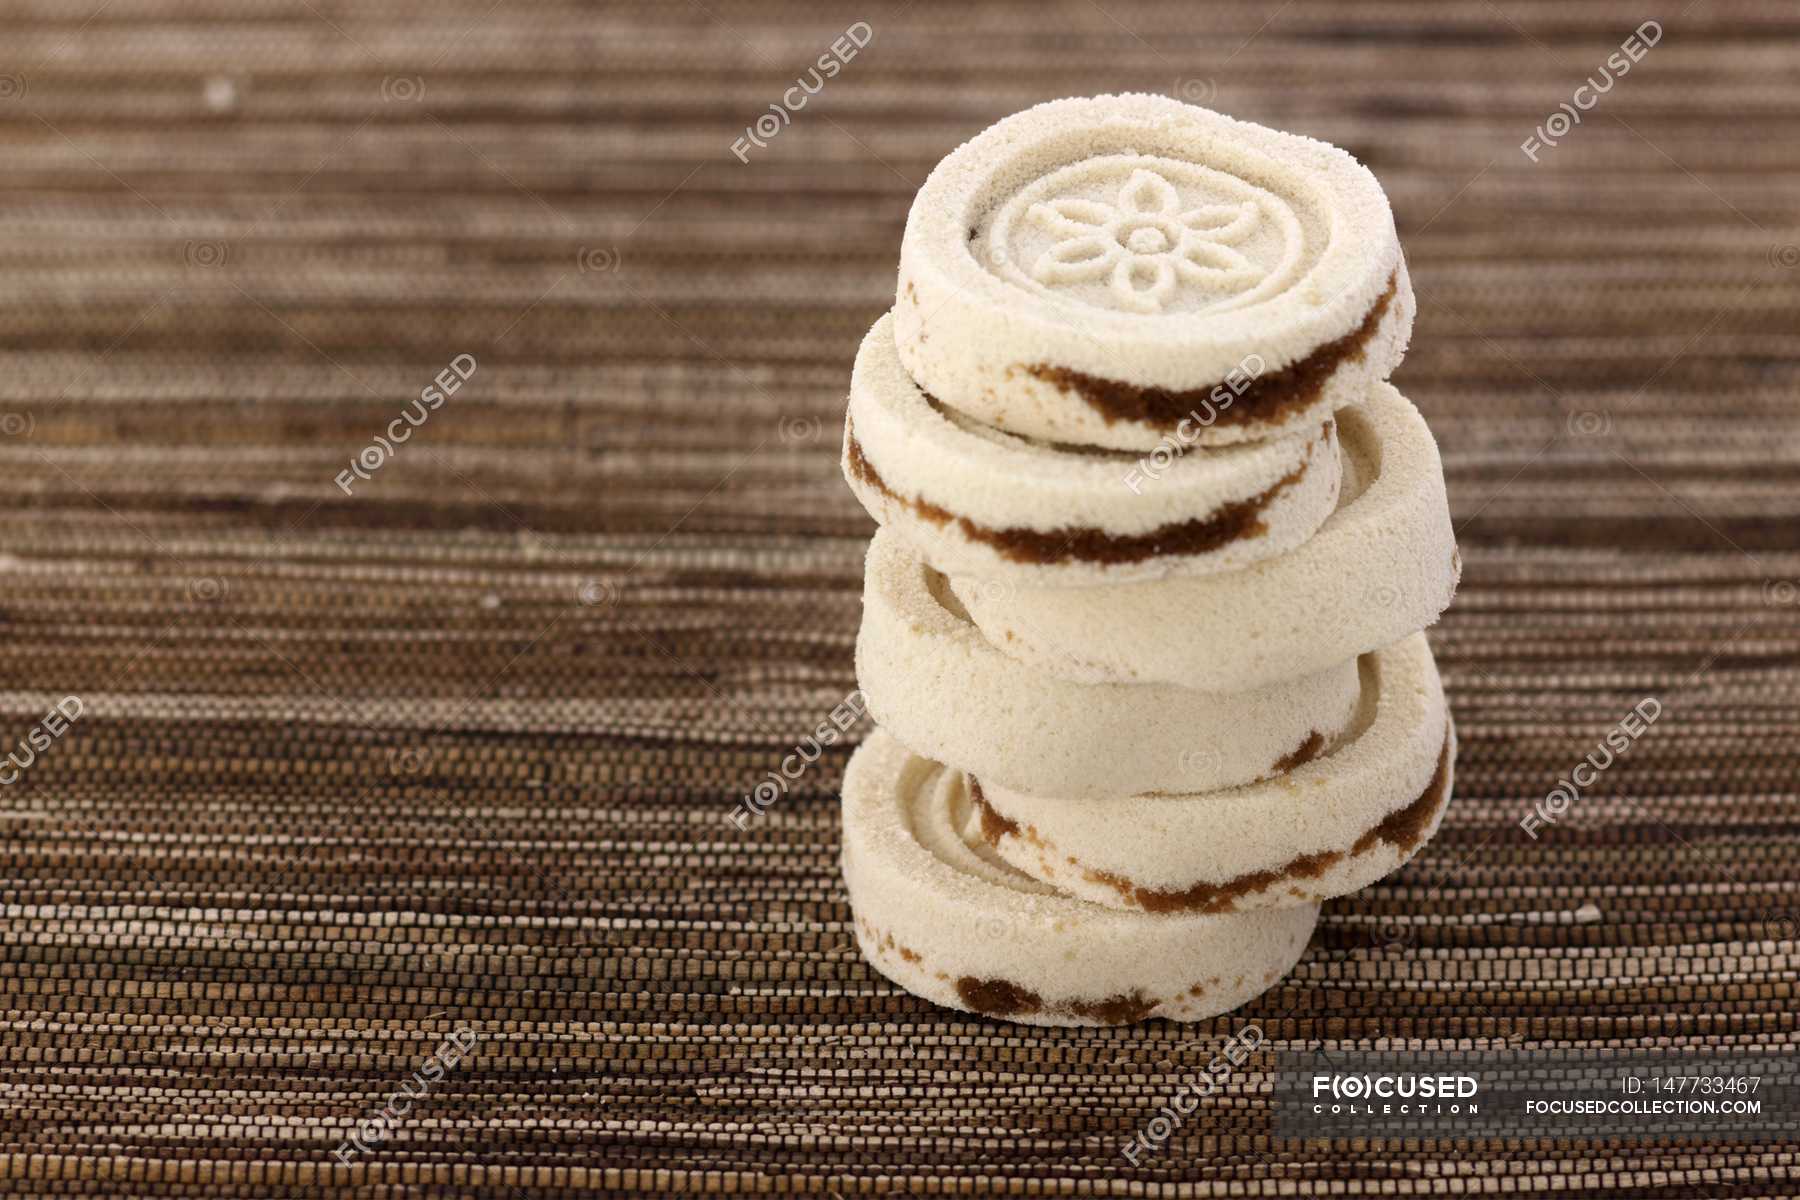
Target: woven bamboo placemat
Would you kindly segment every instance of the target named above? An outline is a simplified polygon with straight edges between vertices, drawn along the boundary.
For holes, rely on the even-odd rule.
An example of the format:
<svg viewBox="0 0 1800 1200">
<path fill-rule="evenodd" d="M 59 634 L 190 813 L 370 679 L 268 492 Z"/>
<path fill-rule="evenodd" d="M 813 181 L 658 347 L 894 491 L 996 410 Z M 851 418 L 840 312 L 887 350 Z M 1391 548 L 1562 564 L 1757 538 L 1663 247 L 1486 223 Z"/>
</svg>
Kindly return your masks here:
<svg viewBox="0 0 1800 1200">
<path fill-rule="evenodd" d="M 18 0 L 0 16 L 0 507 L 5 746 L 29 766 L 0 769 L 0 1187 L 14 1195 L 570 1194 L 632 1191 L 1137 1195 L 1795 1195 L 1794 1146 L 1316 1149 L 1271 1140 L 1263 1057 L 1133 1165 L 1121 1153 L 1250 1021 L 1276 1046 L 1794 1047 L 1800 896 L 1800 408 L 1800 17 L 1785 3 L 1330 3 L 526 3 L 521 0 Z M 733 810 L 849 691 L 866 520 L 837 475 L 838 426 L 855 343 L 889 301 L 906 205 L 935 160 L 990 121 L 1046 97 L 1127 89 L 1166 91 L 1351 148 L 1391 194 L 1421 303 L 1411 356 L 1397 378 L 1439 436 L 1467 570 L 1458 603 L 1433 636 L 1462 735 L 1455 804 L 1430 851 L 1382 885 L 1331 905 L 1297 971 L 1246 1010 L 1198 1025 L 1048 1033 L 933 1010 L 869 972 L 852 943 L 836 863 L 842 743 L 741 829 Z M 1534 839 L 1518 822 L 1645 696 L 1665 713 L 1628 754 Z M 1648 16 L 1662 39 L 1533 161 L 1521 146 Z M 769 108 L 857 21 L 868 43 L 797 112 Z M 375 441 L 406 411 L 429 415 L 391 452 Z M 456 394 L 417 411 L 421 390 L 452 365 Z"/>
</svg>

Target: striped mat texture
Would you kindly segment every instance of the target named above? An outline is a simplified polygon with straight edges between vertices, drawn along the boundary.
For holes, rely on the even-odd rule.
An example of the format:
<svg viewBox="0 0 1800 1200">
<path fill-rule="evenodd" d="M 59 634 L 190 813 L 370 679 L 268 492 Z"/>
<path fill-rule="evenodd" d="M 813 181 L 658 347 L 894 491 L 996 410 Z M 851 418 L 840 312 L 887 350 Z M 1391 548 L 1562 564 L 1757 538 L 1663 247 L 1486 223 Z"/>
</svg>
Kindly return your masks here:
<svg viewBox="0 0 1800 1200">
<path fill-rule="evenodd" d="M 1800 1193 L 1793 1143 L 1311 1146 L 1271 1138 L 1269 1050 L 1286 1046 L 1796 1048 L 1800 1031 L 1800 12 L 1791 3 L 1425 0 L 591 3 L 568 0 L 13 0 L 0 15 L 0 724 L 0 1192 L 154 1196 L 729 1194 L 1780 1196 Z M 849 692 L 867 519 L 840 480 L 836 457 L 850 363 L 860 335 L 889 303 L 908 200 L 938 158 L 991 121 L 1044 98 L 1130 89 L 1169 93 L 1346 146 L 1374 168 L 1392 199 L 1420 301 L 1412 352 L 1397 378 L 1439 436 L 1466 567 L 1460 599 L 1433 636 L 1462 737 L 1456 797 L 1437 841 L 1398 876 L 1329 906 L 1295 973 L 1245 1010 L 1197 1025 L 1044 1032 L 932 1009 L 873 974 L 857 955 L 838 872 L 836 790 L 857 728 L 757 816 L 733 813 Z M 1629 753 L 1531 837 L 1519 823 L 1646 696 L 1664 713 Z M 1249 1022 L 1268 1043 L 1180 1127 L 1154 1124 Z M 1648 17 L 1661 40 L 1566 130 L 1554 115 Z M 769 107 L 856 23 L 866 45 L 798 112 Z"/>
</svg>

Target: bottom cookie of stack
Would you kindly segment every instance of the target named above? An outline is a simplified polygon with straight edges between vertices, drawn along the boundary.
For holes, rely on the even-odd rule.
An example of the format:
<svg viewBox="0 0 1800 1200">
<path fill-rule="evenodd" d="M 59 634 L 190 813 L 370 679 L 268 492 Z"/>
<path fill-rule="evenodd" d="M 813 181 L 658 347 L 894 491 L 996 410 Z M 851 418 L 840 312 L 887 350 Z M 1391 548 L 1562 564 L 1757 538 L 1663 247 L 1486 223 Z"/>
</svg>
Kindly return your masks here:
<svg viewBox="0 0 1800 1200">
<path fill-rule="evenodd" d="M 1111 908 L 1071 897 L 1014 869 L 981 840 L 965 775 L 909 751 L 879 729 L 856 751 L 843 785 L 843 869 L 862 953 L 882 974 L 913 993 L 942 1006 L 1037 1025 L 1087 1026 L 1128 1023 L 1152 1017 L 1197 1021 L 1236 1008 L 1272 986 L 1297 962 L 1309 942 L 1319 909 L 1311 903 L 1236 914 L 1152 913 Z"/>
</svg>

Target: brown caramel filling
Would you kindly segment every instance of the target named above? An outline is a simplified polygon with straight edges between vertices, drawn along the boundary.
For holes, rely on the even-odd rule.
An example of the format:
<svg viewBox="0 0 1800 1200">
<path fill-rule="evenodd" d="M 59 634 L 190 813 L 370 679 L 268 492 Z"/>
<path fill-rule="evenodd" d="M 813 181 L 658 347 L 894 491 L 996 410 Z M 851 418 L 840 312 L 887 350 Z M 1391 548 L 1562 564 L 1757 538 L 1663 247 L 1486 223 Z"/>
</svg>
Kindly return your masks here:
<svg viewBox="0 0 1800 1200">
<path fill-rule="evenodd" d="M 1438 810 L 1447 801 L 1451 743 L 1448 729 L 1436 770 L 1418 798 L 1391 813 L 1360 836 L 1349 851 L 1329 850 L 1300 855 L 1278 868 L 1247 872 L 1220 883 L 1200 883 L 1180 890 L 1147 888 L 1117 873 L 1082 868 L 1086 880 L 1109 887 L 1145 911 L 1155 913 L 1183 912 L 1224 913 L 1235 911 L 1238 900 L 1292 879 L 1316 879 L 1346 858 L 1360 856 L 1382 843 L 1394 846 L 1404 854 L 1417 849 Z M 983 837 L 997 847 L 1001 834 L 1019 835 L 1019 825 L 994 811 L 977 787 L 971 787 L 971 800 L 980 810 Z M 1027 840 L 1043 845 L 1034 835 Z"/>
<path fill-rule="evenodd" d="M 1294 363 L 1255 378 L 1225 406 L 1212 400 L 1213 393 L 1225 384 L 1182 390 L 1137 386 L 1049 364 L 1035 364 L 1022 368 L 1030 375 L 1062 391 L 1080 397 L 1110 425 L 1122 420 L 1143 423 L 1168 433 L 1204 403 L 1211 403 L 1216 413 L 1215 426 L 1278 422 L 1289 413 L 1307 408 L 1318 400 L 1328 379 L 1345 362 L 1360 361 L 1383 316 L 1397 294 L 1397 271 L 1358 327 L 1342 337 L 1322 345 Z"/>
<path fill-rule="evenodd" d="M 940 527 L 953 521 L 966 539 L 994 547 L 1004 560 L 1036 564 L 1078 561 L 1105 564 L 1131 563 L 1169 555 L 1195 555 L 1213 552 L 1237 540 L 1263 535 L 1268 529 L 1261 515 L 1276 498 L 1303 478 L 1325 436 L 1323 432 L 1309 443 L 1304 458 L 1295 469 L 1258 494 L 1219 506 L 1206 516 L 1169 524 L 1140 535 L 1114 535 L 1096 527 L 1068 526 L 1050 532 L 1017 527 L 998 529 L 980 525 L 922 498 L 904 496 L 893 490 L 867 459 L 848 417 L 846 421 L 846 455 L 852 473 L 865 485 L 896 502 L 907 506 L 922 518 Z"/>
<path fill-rule="evenodd" d="M 1004 1017 L 1043 1012 L 1092 1020 L 1105 1024 L 1128 1024 L 1146 1019 L 1158 1003 L 1135 990 L 1092 1001 L 1075 1000 L 1046 1004 L 1037 993 L 1005 979 L 964 976 L 955 981 L 957 994 L 968 1009 L 984 1015 Z M 880 952 L 897 953 L 905 962 L 917 966 L 923 962 L 920 955 L 866 922 L 858 921 L 859 925 Z M 1190 996 L 1199 997 L 1206 991 L 1204 985 L 1196 984 L 1187 991 Z"/>
<path fill-rule="evenodd" d="M 1408 805 L 1387 815 L 1382 821 L 1362 835 L 1353 846 L 1350 853 L 1354 856 L 1367 852 L 1379 842 L 1394 846 L 1404 853 L 1411 853 L 1423 840 L 1437 811 L 1448 798 L 1448 779 L 1450 767 L 1450 736 L 1448 731 L 1434 775 L 1421 795 Z"/>
<path fill-rule="evenodd" d="M 966 975 L 956 981 L 957 995 L 971 1011 L 995 1017 L 1006 1017 L 1046 1012 L 1096 1021 L 1105 1024 L 1128 1024 L 1146 1019 L 1158 1003 L 1135 990 L 1094 1001 L 1066 1001 L 1046 1006 L 1039 994 L 1002 979 L 981 979 Z"/>
<path fill-rule="evenodd" d="M 1041 998 L 1037 993 L 1001 979 L 980 979 L 965 975 L 956 982 L 958 997 L 973 1011 L 989 1015 L 1001 1016 L 1039 1012 L 1044 1007 Z"/>
<path fill-rule="evenodd" d="M 1326 738 L 1319 731 L 1313 731 L 1291 752 L 1273 764 L 1270 775 L 1279 775 L 1288 773 L 1319 756 L 1326 746 Z"/>
<path fill-rule="evenodd" d="M 986 1015 L 1003 1017 L 1044 1012 L 1093 1020 L 1105 1024 L 1128 1024 L 1146 1019 L 1159 1003 L 1136 990 L 1093 1001 L 1075 1000 L 1046 1004 L 1037 993 L 1004 979 L 964 976 L 955 981 L 957 994 L 969 1010 Z M 890 932 L 885 933 L 859 918 L 857 924 L 879 952 L 897 953 L 902 960 L 916 967 L 922 964 L 922 955 L 896 941 Z M 1196 983 L 1186 991 L 1188 996 L 1201 997 L 1207 984 Z M 1215 976 L 1209 983 L 1216 984 L 1218 980 Z M 940 972 L 939 979 L 949 978 Z"/>
<path fill-rule="evenodd" d="M 1018 836 L 1022 833 L 1018 823 L 1006 817 L 988 804 L 977 780 L 969 776 L 968 784 L 971 803 L 979 814 L 981 834 L 988 845 L 997 846 L 1001 838 L 1007 836 Z"/>
</svg>

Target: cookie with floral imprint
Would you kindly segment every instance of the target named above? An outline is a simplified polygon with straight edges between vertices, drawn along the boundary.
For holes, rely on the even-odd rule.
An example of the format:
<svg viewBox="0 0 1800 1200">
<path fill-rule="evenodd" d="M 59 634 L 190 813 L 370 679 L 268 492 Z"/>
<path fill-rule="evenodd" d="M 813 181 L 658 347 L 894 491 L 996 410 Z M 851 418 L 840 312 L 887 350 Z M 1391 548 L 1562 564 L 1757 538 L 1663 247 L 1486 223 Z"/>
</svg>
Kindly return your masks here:
<svg viewBox="0 0 1800 1200">
<path fill-rule="evenodd" d="M 1147 453 L 1254 441 L 1315 426 L 1389 375 L 1405 355 L 1415 303 L 1387 199 L 1373 175 L 1344 150 L 1159 96 L 1111 95 L 1049 102 L 1004 119 L 955 150 L 934 169 L 912 204 L 903 240 L 894 320 L 899 357 L 918 385 L 946 406 L 1010 433 L 1057 442 Z"/>
</svg>

